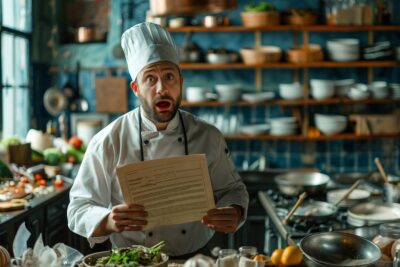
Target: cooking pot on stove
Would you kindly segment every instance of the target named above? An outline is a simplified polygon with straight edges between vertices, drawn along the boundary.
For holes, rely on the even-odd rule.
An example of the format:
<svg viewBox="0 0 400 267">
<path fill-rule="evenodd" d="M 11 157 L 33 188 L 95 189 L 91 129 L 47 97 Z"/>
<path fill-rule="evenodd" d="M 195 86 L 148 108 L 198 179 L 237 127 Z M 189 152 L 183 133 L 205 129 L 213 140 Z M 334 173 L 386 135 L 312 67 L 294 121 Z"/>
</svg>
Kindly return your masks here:
<svg viewBox="0 0 400 267">
<path fill-rule="evenodd" d="M 293 196 L 297 196 L 303 192 L 305 192 L 309 195 L 312 195 L 324 193 L 327 187 L 328 182 L 330 181 L 330 177 L 328 175 L 317 172 L 290 172 L 276 176 L 275 176 L 274 180 L 277 185 L 280 192 L 286 195 Z"/>
<path fill-rule="evenodd" d="M 294 220 L 298 219 L 303 220 L 310 220 L 322 221 L 331 218 L 336 215 L 336 214 L 338 210 L 337 206 L 334 205 L 326 202 L 320 201 L 308 200 L 310 201 L 306 201 L 299 206 L 296 210 L 292 216 L 293 221 Z"/>
</svg>

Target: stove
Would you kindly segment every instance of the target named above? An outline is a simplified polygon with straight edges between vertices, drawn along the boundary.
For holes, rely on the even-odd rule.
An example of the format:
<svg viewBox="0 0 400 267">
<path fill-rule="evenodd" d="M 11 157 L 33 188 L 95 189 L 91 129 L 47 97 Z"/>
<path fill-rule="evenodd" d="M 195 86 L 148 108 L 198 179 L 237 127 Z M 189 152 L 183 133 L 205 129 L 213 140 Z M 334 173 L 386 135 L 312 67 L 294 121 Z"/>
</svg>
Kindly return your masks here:
<svg viewBox="0 0 400 267">
<path fill-rule="evenodd" d="M 347 223 L 347 209 L 340 208 L 334 217 L 330 217 L 329 219 L 317 220 L 313 218 L 299 220 L 291 219 L 285 226 L 282 222 L 286 215 L 297 201 L 297 197 L 289 197 L 282 195 L 276 188 L 275 190 L 261 191 L 258 192 L 258 197 L 267 214 L 265 221 L 265 241 L 264 252 L 271 254 L 274 249 L 288 245 L 296 245 L 304 237 L 312 233 L 332 231 L 341 231 L 352 232 L 355 227 Z M 325 196 L 317 196 L 313 200 L 326 201 Z"/>
</svg>

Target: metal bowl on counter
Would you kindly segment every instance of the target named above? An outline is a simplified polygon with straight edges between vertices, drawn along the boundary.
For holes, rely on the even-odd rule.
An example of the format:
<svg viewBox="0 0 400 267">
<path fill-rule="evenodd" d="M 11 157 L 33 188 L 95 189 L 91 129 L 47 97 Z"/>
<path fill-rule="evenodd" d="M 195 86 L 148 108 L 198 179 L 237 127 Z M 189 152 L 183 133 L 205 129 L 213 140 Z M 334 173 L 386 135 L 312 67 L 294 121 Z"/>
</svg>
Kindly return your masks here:
<svg viewBox="0 0 400 267">
<path fill-rule="evenodd" d="M 337 267 L 356 267 L 369 266 L 377 262 L 381 257 L 381 252 L 378 246 L 366 239 L 350 233 L 334 232 L 326 232 L 324 233 L 320 233 L 312 234 L 303 238 L 300 242 L 299 246 L 305 257 L 305 262 L 307 266 L 314 267 L 334 266 Z"/>
<path fill-rule="evenodd" d="M 283 194 L 291 196 L 297 196 L 303 192 L 307 192 L 309 194 L 317 194 L 325 192 L 328 182 L 330 181 L 330 177 L 328 175 L 317 172 L 287 172 L 289 173 L 282 174 L 275 177 L 274 180 L 277 184 L 278 188 Z"/>
</svg>

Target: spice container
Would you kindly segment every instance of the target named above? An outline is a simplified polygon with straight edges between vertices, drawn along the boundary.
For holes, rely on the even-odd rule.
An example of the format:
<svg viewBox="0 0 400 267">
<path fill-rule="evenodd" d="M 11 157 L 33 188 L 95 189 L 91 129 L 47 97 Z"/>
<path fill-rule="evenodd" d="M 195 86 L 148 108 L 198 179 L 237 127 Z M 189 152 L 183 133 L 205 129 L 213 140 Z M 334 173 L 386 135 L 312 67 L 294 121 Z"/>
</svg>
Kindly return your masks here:
<svg viewBox="0 0 400 267">
<path fill-rule="evenodd" d="M 257 255 L 257 248 L 253 246 L 243 246 L 239 248 L 239 255 L 244 257 L 252 259 L 253 257 Z"/>
</svg>

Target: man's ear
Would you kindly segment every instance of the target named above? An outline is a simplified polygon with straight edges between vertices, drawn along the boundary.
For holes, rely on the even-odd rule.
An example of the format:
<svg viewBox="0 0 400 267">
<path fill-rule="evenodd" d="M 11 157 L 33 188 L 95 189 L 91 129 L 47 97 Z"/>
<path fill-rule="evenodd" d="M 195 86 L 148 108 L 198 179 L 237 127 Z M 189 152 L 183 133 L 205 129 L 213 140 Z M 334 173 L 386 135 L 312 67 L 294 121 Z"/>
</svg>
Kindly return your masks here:
<svg viewBox="0 0 400 267">
<path fill-rule="evenodd" d="M 136 82 L 132 81 L 130 84 L 130 86 L 135 95 L 137 96 L 138 92 L 138 86 Z"/>
</svg>

